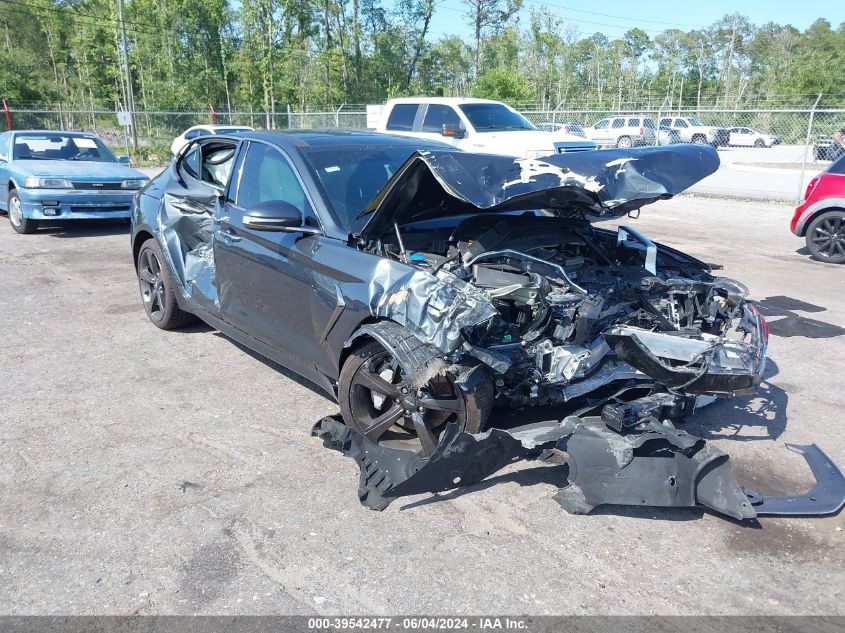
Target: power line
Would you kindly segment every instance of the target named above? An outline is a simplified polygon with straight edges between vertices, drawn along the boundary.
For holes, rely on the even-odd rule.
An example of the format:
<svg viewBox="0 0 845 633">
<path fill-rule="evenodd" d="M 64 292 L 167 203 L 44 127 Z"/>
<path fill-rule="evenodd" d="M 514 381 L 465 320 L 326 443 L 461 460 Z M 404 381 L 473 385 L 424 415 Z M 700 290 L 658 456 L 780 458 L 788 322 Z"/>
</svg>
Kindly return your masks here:
<svg viewBox="0 0 845 633">
<path fill-rule="evenodd" d="M 700 28 L 696 25 L 690 24 L 671 23 L 662 21 L 631 17 L 593 11 L 578 9 L 564 5 L 549 3 L 544 2 L 543 4 L 571 11 L 604 17 L 608 18 L 624 20 L 639 23 L 643 22 L 668 26 L 673 27 L 679 27 L 681 26 L 695 28 Z"/>
<path fill-rule="evenodd" d="M 109 22 L 116 30 L 120 23 L 118 19 L 91 13 L 83 12 L 76 10 L 53 6 L 37 5 L 31 4 L 17 0 L 0 0 L 0 4 L 5 4 L 27 9 L 35 12 L 48 13 L 54 13 L 62 15 L 69 15 L 74 20 L 86 26 L 103 26 L 102 22 Z M 150 23 L 146 23 L 126 21 L 127 29 L 137 32 L 149 34 L 159 34 L 163 31 L 167 31 L 178 35 L 179 31 Z M 145 24 L 149 26 L 151 30 L 140 28 L 138 24 Z"/>
<path fill-rule="evenodd" d="M 588 24 L 596 26 L 601 26 L 623 30 L 630 30 L 631 27 L 623 25 L 615 25 L 574 18 L 565 17 L 565 20 L 581 24 Z M 526 2 L 536 3 L 544 7 L 551 6 L 557 6 L 541 0 L 523 0 Z M 465 13 L 463 10 L 452 7 L 441 6 L 440 8 L 461 13 Z M 663 32 L 650 29 L 640 29 L 650 33 L 658 34 Z"/>
</svg>

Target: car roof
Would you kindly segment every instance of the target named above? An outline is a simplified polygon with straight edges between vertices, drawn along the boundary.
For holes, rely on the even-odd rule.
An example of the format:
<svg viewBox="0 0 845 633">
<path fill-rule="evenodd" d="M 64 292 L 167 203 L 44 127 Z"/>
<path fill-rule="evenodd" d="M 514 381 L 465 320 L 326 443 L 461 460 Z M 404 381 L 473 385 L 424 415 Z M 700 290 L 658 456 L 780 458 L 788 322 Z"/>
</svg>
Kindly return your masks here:
<svg viewBox="0 0 845 633">
<path fill-rule="evenodd" d="M 452 149 L 451 145 L 432 140 L 423 140 L 416 138 L 380 133 L 357 129 L 330 128 L 332 129 L 298 130 L 249 131 L 237 133 L 237 137 L 250 139 L 263 140 L 285 146 L 303 149 L 326 146 L 349 145 L 363 145 L 406 146 L 413 149 L 430 147 L 436 149 Z"/>
<path fill-rule="evenodd" d="M 18 134 L 56 134 L 77 137 L 97 137 L 97 133 L 92 132 L 59 130 L 37 129 L 30 129 L 28 130 L 10 130 L 11 133 Z"/>
<path fill-rule="evenodd" d="M 388 104 L 424 103 L 434 104 L 455 105 L 478 103 L 502 104 L 503 102 L 488 99 L 465 97 L 431 97 L 422 96 L 418 97 L 405 97 L 388 100 Z"/>
<path fill-rule="evenodd" d="M 185 130 L 186 132 L 192 130 L 197 129 L 212 130 L 228 128 L 233 128 L 254 129 L 249 126 L 245 125 L 229 124 L 200 124 L 189 127 Z"/>
</svg>

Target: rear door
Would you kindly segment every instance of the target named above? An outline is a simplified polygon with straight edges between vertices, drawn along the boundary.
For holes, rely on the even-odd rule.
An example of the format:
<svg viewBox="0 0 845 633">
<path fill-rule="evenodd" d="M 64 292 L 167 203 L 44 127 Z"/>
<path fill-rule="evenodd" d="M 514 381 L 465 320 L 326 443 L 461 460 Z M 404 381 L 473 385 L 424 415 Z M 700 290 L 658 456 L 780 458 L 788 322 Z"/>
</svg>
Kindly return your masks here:
<svg viewBox="0 0 845 633">
<path fill-rule="evenodd" d="M 420 108 L 420 103 L 395 103 L 387 114 L 387 119 L 385 123 L 385 131 L 388 133 L 409 136 L 419 136 L 413 132 Z"/>
<path fill-rule="evenodd" d="M 248 141 L 238 158 L 233 181 L 215 222 L 214 239 L 214 257 L 221 315 L 231 325 L 299 362 L 306 363 L 315 358 L 318 350 L 312 327 L 312 255 L 321 232 L 312 204 L 296 169 L 287 156 L 278 147 L 259 141 Z M 273 201 L 285 201 L 301 211 L 301 225 L 287 230 L 267 230 L 250 227 L 248 217 L 252 208 Z"/>
<path fill-rule="evenodd" d="M 627 136 L 625 129 L 626 121 L 624 117 L 617 117 L 612 120 L 607 135 L 604 140 L 603 143 L 614 146 L 618 144 L 618 141 L 621 136 Z"/>
<path fill-rule="evenodd" d="M 177 275 L 182 281 L 186 290 L 194 301 L 213 314 L 217 314 L 216 292 L 213 285 L 213 268 L 210 251 L 214 215 L 230 179 L 238 142 L 224 139 L 193 142 L 180 157 L 174 168 L 180 177 L 168 179 L 168 186 L 163 196 L 162 222 L 167 228 L 165 233 L 167 247 Z"/>
<path fill-rule="evenodd" d="M 461 136 L 466 134 L 466 128 L 456 110 L 452 106 L 444 104 L 428 104 L 423 114 L 419 133 L 414 136 L 447 143 L 455 147 L 459 145 Z"/>
</svg>

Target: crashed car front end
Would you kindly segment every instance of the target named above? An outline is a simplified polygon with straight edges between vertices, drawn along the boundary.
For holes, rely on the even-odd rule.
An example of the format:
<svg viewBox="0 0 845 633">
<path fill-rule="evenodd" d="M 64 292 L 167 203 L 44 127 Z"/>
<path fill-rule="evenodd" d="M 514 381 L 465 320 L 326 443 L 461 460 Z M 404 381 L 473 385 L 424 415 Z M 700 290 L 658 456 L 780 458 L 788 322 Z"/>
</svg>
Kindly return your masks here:
<svg viewBox="0 0 845 633">
<path fill-rule="evenodd" d="M 622 382 L 658 385 L 677 396 L 708 395 L 723 397 L 752 393 L 761 380 L 765 364 L 767 332 L 764 319 L 747 299 L 748 291 L 741 283 L 712 275 L 709 265 L 666 247 L 656 245 L 631 227 L 622 226 L 615 232 L 593 227 L 591 216 L 617 216 L 687 185 L 689 178 L 662 182 L 653 175 L 669 155 L 690 161 L 698 175 L 712 171 L 719 161 L 704 148 L 680 151 L 653 150 L 617 158 L 614 152 L 598 152 L 601 162 L 589 177 L 575 173 L 562 157 L 550 157 L 548 163 L 500 159 L 480 164 L 481 178 L 471 176 L 478 155 L 421 155 L 416 169 L 408 167 L 373 205 L 372 218 L 362 232 L 361 247 L 384 258 L 374 280 L 371 304 L 372 315 L 399 323 L 454 362 L 469 356 L 487 365 L 495 378 L 497 405 L 513 408 L 567 402 L 605 386 Z M 413 273 L 391 277 L 395 261 L 411 267 Z M 458 214 L 458 220 L 440 225 L 426 220 L 450 218 Z M 534 207 L 545 209 L 543 213 L 514 213 Z"/>
<path fill-rule="evenodd" d="M 377 445 L 332 417 L 324 419 L 313 429 L 327 444 L 354 458 L 361 469 L 360 499 L 367 506 L 381 509 L 398 496 L 439 491 L 473 483 L 516 460 L 536 457 L 553 448 L 567 453 L 568 481 L 557 498 L 569 512 L 586 512 L 603 503 L 689 507 L 703 505 L 738 519 L 748 519 L 787 502 L 744 491 L 736 480 L 726 454 L 677 428 L 675 422 L 694 412 L 703 397 L 722 398 L 754 393 L 764 374 L 769 327 L 739 282 L 713 275 L 711 266 L 673 249 L 655 244 L 627 225 L 611 231 L 594 227 L 594 221 L 636 212 L 647 203 L 670 197 L 716 170 L 719 157 L 707 146 L 606 151 L 529 161 L 449 152 L 422 152 L 409 159 L 362 214 L 371 219 L 356 238 L 358 248 L 383 258 L 371 285 L 370 308 L 373 317 L 402 325 L 431 348 L 441 363 L 478 380 L 479 373 L 459 369 L 482 365 L 493 382 L 496 407 L 512 410 L 552 404 L 563 414 L 538 423 L 472 435 L 450 424 L 433 454 L 427 456 Z M 838 510 L 845 498 L 845 481 L 834 464 L 815 447 L 800 447 L 828 493 L 824 505 L 804 496 L 791 506 L 796 514 Z"/>
</svg>

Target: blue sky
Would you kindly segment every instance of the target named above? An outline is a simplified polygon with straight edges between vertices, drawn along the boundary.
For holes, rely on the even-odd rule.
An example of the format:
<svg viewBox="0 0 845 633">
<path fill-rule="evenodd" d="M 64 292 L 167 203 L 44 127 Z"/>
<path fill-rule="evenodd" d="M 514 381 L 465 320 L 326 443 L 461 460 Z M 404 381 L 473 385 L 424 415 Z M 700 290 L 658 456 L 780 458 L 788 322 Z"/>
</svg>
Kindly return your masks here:
<svg viewBox="0 0 845 633">
<path fill-rule="evenodd" d="M 793 0 L 744 1 L 710 0 L 659 2 L 655 0 L 603 0 L 589 3 L 572 0 L 524 0 L 524 7 L 520 14 L 526 17 L 531 7 L 544 7 L 570 20 L 583 37 L 599 31 L 611 38 L 620 36 L 628 29 L 638 26 L 653 35 L 667 28 L 676 28 L 687 30 L 708 26 L 727 13 L 739 12 L 748 16 L 752 23 L 759 25 L 771 21 L 782 24 L 791 24 L 802 31 L 819 17 L 825 18 L 835 27 L 845 21 L 845 2 L 838 0 L 800 2 Z M 470 36 L 472 32 L 465 14 L 467 10 L 460 0 L 440 0 L 431 27 L 432 40 L 447 35 Z"/>
</svg>

